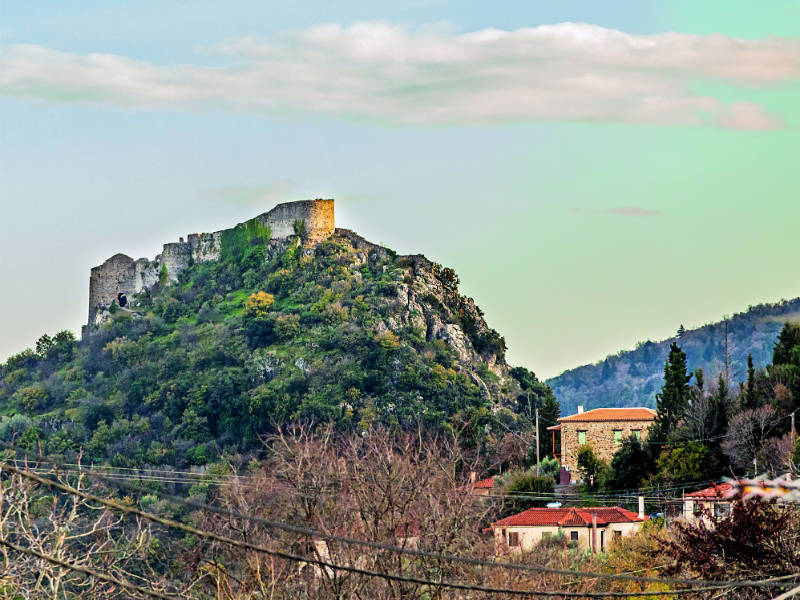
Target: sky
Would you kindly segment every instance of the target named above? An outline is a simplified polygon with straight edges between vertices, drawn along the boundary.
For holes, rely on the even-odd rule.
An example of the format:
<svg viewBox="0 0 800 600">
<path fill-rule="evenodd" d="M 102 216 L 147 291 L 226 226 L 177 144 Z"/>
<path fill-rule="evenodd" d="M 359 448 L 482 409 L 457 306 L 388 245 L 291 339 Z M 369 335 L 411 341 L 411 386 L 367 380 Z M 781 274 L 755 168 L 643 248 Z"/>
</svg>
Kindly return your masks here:
<svg viewBox="0 0 800 600">
<path fill-rule="evenodd" d="M 760 303 L 800 296 L 796 234 L 800 216 L 800 1 L 710 3 L 679 0 L 448 1 L 444 0 L 278 3 L 252 0 L 0 1 L 0 360 L 33 344 L 41 334 L 80 328 L 87 316 L 89 269 L 117 252 L 153 258 L 164 243 L 193 232 L 222 229 L 263 212 L 284 200 L 335 197 L 337 223 L 403 253 L 421 253 L 459 272 L 462 292 L 475 298 L 490 325 L 506 337 L 509 362 L 525 366 L 544 378 L 650 339 L 660 339 Z"/>
</svg>

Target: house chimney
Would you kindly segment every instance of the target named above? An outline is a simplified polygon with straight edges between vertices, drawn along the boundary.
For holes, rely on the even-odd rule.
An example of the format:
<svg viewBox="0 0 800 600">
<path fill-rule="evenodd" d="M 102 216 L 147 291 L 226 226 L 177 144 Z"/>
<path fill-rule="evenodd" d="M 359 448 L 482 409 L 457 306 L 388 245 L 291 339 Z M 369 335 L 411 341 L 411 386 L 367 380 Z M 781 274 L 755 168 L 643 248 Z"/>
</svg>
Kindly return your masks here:
<svg viewBox="0 0 800 600">
<path fill-rule="evenodd" d="M 584 412 L 584 408 L 583 405 L 578 405 L 577 410 L 577 414 L 581 414 Z"/>
<path fill-rule="evenodd" d="M 477 479 L 477 475 L 476 471 L 470 471 L 469 475 L 470 483 L 475 483 Z"/>
<path fill-rule="evenodd" d="M 639 509 L 638 518 L 643 520 L 645 515 L 644 514 L 645 509 L 644 506 L 644 496 L 638 496 L 638 501 Z"/>
</svg>

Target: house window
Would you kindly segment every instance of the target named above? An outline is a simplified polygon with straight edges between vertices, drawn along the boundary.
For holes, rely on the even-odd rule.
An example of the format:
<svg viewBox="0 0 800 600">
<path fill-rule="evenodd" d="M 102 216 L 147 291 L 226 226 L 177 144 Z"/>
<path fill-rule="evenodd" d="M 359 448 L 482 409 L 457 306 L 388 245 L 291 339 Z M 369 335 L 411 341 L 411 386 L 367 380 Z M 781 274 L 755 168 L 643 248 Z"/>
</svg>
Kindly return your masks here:
<svg viewBox="0 0 800 600">
<path fill-rule="evenodd" d="M 641 440 L 641 430 L 636 429 L 631 431 L 631 435 L 635 438 L 639 440 Z"/>
<path fill-rule="evenodd" d="M 551 532 L 542 532 L 542 540 L 549 540 L 551 537 Z"/>
<path fill-rule="evenodd" d="M 619 530 L 614 530 L 613 533 L 614 540 L 618 540 L 621 539 L 622 535 L 622 532 Z"/>
<path fill-rule="evenodd" d="M 613 430 L 613 435 L 614 443 L 617 444 L 621 444 L 622 442 L 622 430 L 618 429 L 617 430 Z"/>
<path fill-rule="evenodd" d="M 586 443 L 586 431 L 578 431 L 578 444 L 581 445 L 585 445 Z"/>
<path fill-rule="evenodd" d="M 573 531 L 571 532 L 570 533 L 570 540 L 576 542 L 578 541 L 579 534 L 577 531 Z"/>
<path fill-rule="evenodd" d="M 719 502 L 714 505 L 714 513 L 715 517 L 722 517 L 726 515 L 730 512 L 730 505 L 726 502 Z"/>
<path fill-rule="evenodd" d="M 515 532 L 509 532 L 508 537 L 508 544 L 510 547 L 514 547 L 519 546 L 519 533 Z"/>
<path fill-rule="evenodd" d="M 695 502 L 694 504 L 693 513 L 694 516 L 700 516 L 702 513 L 702 507 L 700 503 L 699 502 Z"/>
</svg>

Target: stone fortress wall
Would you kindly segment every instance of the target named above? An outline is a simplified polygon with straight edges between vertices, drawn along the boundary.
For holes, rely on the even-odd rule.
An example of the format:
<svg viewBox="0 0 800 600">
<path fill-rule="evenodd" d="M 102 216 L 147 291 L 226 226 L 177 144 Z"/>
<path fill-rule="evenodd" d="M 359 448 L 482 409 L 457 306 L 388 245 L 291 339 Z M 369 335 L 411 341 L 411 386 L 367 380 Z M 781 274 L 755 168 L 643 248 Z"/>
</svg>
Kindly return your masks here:
<svg viewBox="0 0 800 600">
<path fill-rule="evenodd" d="M 221 252 L 223 230 L 210 233 L 189 234 L 187 239 L 165 244 L 161 253 L 152 260 L 144 258 L 135 260 L 124 254 L 116 254 L 100 265 L 91 269 L 89 291 L 89 305 L 88 324 L 94 324 L 117 299 L 118 293 L 124 293 L 131 300 L 133 295 L 151 289 L 165 272 L 167 285 L 174 282 L 193 263 L 219 259 Z M 271 210 L 258 216 L 253 219 L 271 229 L 271 239 L 284 240 L 295 235 L 295 222 L 304 222 L 306 232 L 304 245 L 312 246 L 330 237 L 335 232 L 334 199 L 317 199 L 283 203 L 278 205 Z"/>
</svg>

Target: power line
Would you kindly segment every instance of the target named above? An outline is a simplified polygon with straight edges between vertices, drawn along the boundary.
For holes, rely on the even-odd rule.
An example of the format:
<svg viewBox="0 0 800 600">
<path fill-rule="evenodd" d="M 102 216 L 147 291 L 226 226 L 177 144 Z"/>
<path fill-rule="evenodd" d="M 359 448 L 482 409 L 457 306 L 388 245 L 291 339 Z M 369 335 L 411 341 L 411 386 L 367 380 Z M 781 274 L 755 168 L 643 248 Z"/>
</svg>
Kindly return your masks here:
<svg viewBox="0 0 800 600">
<path fill-rule="evenodd" d="M 102 498 L 70 487 L 11 466 L 0 463 L 0 467 L 18 475 L 70 494 L 105 505 L 111 509 L 138 516 L 152 522 L 187 533 L 233 546 L 304 564 L 312 564 L 329 569 L 348 572 L 381 579 L 427 586 L 497 594 L 505 594 L 538 597 L 567 597 L 590 598 L 620 597 L 624 598 L 663 595 L 668 592 L 583 592 L 528 590 L 488 587 L 443 580 L 438 581 L 374 571 L 355 566 L 338 564 L 316 558 L 302 556 L 235 539 L 200 529 L 128 506 L 114 500 Z M 711 586 L 706 588 L 694 588 L 679 590 L 673 590 L 667 593 L 694 593 L 701 589 L 717 590 L 722 586 Z M 733 587 L 729 584 L 723 587 Z"/>
<path fill-rule="evenodd" d="M 84 574 L 102 581 L 107 582 L 124 589 L 135 592 L 162 600 L 173 600 L 181 597 L 174 595 L 167 595 L 154 590 L 141 587 L 131 583 L 77 564 L 67 562 L 52 556 L 44 554 L 31 548 L 25 548 L 11 542 L 6 539 L 0 538 L 0 544 L 17 552 L 38 558 L 67 569 Z"/>
<path fill-rule="evenodd" d="M 603 573 L 584 572 L 504 562 L 496 562 L 427 552 L 339 536 L 226 510 L 181 499 L 184 504 L 266 524 L 279 529 L 339 542 L 358 545 L 441 560 L 447 560 L 480 566 L 581 577 L 649 583 L 659 583 L 697 586 L 705 583 L 705 587 L 694 587 L 681 590 L 672 590 L 667 593 L 678 593 L 734 587 L 775 587 L 775 583 L 749 580 L 741 581 L 720 581 L 641 577 Z M 400 576 L 363 570 L 344 565 L 336 565 L 310 558 L 293 555 L 208 532 L 128 506 L 112 499 L 107 499 L 75 489 L 60 483 L 0 462 L 0 467 L 44 485 L 102 504 L 112 509 L 139 516 L 147 520 L 221 542 L 291 560 L 373 576 L 406 581 Z M 412 581 L 408 582 L 443 587 L 453 587 L 478 591 L 490 591 L 489 589 L 463 588 L 452 582 L 431 582 L 426 580 Z M 615 597 L 615 592 L 596 595 L 577 593 L 577 597 Z M 571 595 L 566 592 L 553 593 L 537 591 L 532 595 Z M 492 593 L 526 594 L 518 590 L 501 590 Z M 644 593 L 636 595 L 649 595 Z"/>
</svg>

